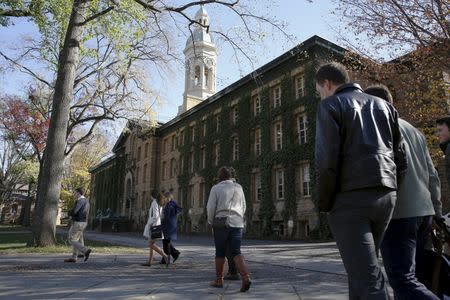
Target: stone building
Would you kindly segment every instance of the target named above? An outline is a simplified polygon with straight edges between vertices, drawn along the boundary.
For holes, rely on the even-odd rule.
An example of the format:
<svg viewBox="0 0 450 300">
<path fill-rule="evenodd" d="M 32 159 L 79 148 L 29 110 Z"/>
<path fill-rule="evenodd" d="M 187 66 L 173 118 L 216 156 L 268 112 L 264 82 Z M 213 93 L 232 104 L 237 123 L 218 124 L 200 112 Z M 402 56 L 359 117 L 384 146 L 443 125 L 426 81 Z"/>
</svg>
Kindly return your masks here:
<svg viewBox="0 0 450 300">
<path fill-rule="evenodd" d="M 314 74 L 318 65 L 326 60 L 343 60 L 347 50 L 316 35 L 220 91 L 216 92 L 216 49 L 213 40 L 204 27 L 197 26 L 188 40 L 184 51 L 186 64 L 185 94 L 177 116 L 168 122 L 154 126 L 142 121 L 129 122 L 115 144 L 112 156 L 91 169 L 91 214 L 108 209 L 131 220 L 134 229 L 141 231 L 146 222 L 150 200 L 150 193 L 153 189 L 173 191 L 174 196 L 184 209 L 179 219 L 180 230 L 188 233 L 208 231 L 205 210 L 209 190 L 215 184 L 217 169 L 223 165 L 233 166 L 237 172 L 237 179 L 244 188 L 247 204 L 246 222 L 248 235 L 257 237 L 266 236 L 302 239 L 322 236 L 326 227 L 326 219 L 318 213 L 314 199 L 314 152 L 315 116 L 319 98 L 315 91 Z M 203 8 L 196 13 L 196 19 L 202 24 L 209 24 L 209 16 Z M 362 74 L 351 74 L 364 84 L 368 82 Z"/>
</svg>

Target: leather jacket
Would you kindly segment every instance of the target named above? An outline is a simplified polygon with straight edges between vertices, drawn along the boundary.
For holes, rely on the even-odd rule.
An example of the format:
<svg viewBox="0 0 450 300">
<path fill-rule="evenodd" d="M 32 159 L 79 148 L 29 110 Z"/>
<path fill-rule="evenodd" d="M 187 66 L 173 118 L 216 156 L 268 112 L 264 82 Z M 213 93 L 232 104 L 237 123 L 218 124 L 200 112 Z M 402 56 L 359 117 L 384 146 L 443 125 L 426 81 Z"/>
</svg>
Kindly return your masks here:
<svg viewBox="0 0 450 300">
<path fill-rule="evenodd" d="M 391 189 L 397 189 L 397 179 L 402 177 L 407 169 L 406 150 L 399 128 L 398 113 L 392 105 L 381 99 L 364 93 L 358 84 L 349 83 L 340 86 L 333 95 L 323 100 L 319 105 L 316 124 L 315 156 L 316 174 L 316 188 L 318 199 L 319 211 L 326 212 L 332 210 L 336 193 L 366 188 L 383 187 Z"/>
</svg>

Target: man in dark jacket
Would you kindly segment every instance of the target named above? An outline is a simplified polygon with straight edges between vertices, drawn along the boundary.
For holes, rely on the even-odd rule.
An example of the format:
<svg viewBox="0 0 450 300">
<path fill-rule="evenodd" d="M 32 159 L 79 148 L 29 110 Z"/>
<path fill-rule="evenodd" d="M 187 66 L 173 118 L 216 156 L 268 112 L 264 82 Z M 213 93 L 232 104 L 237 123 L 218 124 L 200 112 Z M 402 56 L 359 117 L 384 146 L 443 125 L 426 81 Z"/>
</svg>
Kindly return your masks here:
<svg viewBox="0 0 450 300">
<path fill-rule="evenodd" d="M 164 193 L 164 196 L 168 198 L 169 200 L 165 205 L 163 210 L 162 227 L 164 237 L 163 242 L 163 249 L 164 253 L 168 255 L 168 257 L 172 256 L 174 262 L 179 258 L 180 252 L 173 245 L 172 241 L 177 240 L 177 214 L 181 212 L 182 209 L 173 198 L 171 191 Z M 166 264 L 164 257 L 161 261 L 161 264 Z"/>
<path fill-rule="evenodd" d="M 316 166 L 318 206 L 321 212 L 329 212 L 329 222 L 348 275 L 349 299 L 389 299 L 386 283 L 377 258 L 380 245 L 394 208 L 396 198 L 397 180 L 406 171 L 406 159 L 405 150 L 399 128 L 397 111 L 388 103 L 376 97 L 363 93 L 359 85 L 349 82 L 349 76 L 344 66 L 338 63 L 329 63 L 321 66 L 316 73 L 316 88 L 322 100 L 317 112 L 315 159 Z"/>
<path fill-rule="evenodd" d="M 72 257 L 63 261 L 73 263 L 77 262 L 77 253 L 82 253 L 84 256 L 84 261 L 87 261 L 92 250 L 82 245 L 79 241 L 81 235 L 85 229 L 87 225 L 87 219 L 89 212 L 90 204 L 84 196 L 84 190 L 80 187 L 75 190 L 75 195 L 76 199 L 74 208 L 68 213 L 72 219 L 72 224 L 69 230 L 68 237 L 73 249 Z"/>
<path fill-rule="evenodd" d="M 446 170 L 445 171 L 447 179 L 447 183 L 448 183 L 450 187 L 450 117 L 447 117 L 439 119 L 436 121 L 437 125 L 437 135 L 439 140 L 440 146 L 445 155 L 445 166 Z"/>
</svg>

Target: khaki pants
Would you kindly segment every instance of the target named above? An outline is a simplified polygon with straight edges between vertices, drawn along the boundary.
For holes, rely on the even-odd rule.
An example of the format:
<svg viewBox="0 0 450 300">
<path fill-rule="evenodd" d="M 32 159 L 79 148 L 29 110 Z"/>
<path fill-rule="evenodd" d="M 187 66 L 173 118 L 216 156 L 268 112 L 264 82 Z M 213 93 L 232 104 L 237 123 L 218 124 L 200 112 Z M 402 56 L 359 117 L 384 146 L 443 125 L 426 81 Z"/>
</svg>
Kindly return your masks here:
<svg viewBox="0 0 450 300">
<path fill-rule="evenodd" d="M 68 237 L 69 241 L 72 245 L 73 249 L 72 257 L 76 259 L 78 253 L 85 253 L 87 249 L 84 245 L 79 242 L 80 238 L 83 236 L 83 232 L 87 226 L 87 222 L 73 222 L 73 223 L 69 230 Z"/>
</svg>

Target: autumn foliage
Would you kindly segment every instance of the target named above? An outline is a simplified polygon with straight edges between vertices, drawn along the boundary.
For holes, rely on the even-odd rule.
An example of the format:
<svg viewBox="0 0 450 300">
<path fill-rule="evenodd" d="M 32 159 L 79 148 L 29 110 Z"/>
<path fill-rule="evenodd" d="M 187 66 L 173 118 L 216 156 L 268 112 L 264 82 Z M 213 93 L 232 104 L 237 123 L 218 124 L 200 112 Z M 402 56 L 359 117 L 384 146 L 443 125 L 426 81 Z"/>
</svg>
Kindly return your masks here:
<svg viewBox="0 0 450 300">
<path fill-rule="evenodd" d="M 2 112 L 3 116 L 0 121 L 2 126 L 4 127 L 6 138 L 12 140 L 17 144 L 22 146 L 31 145 L 34 153 L 40 159 L 45 148 L 50 119 L 48 115 L 41 112 L 34 107 L 32 103 L 34 99 L 31 94 L 26 100 L 21 99 L 17 97 L 6 96 L 1 99 Z"/>
</svg>

